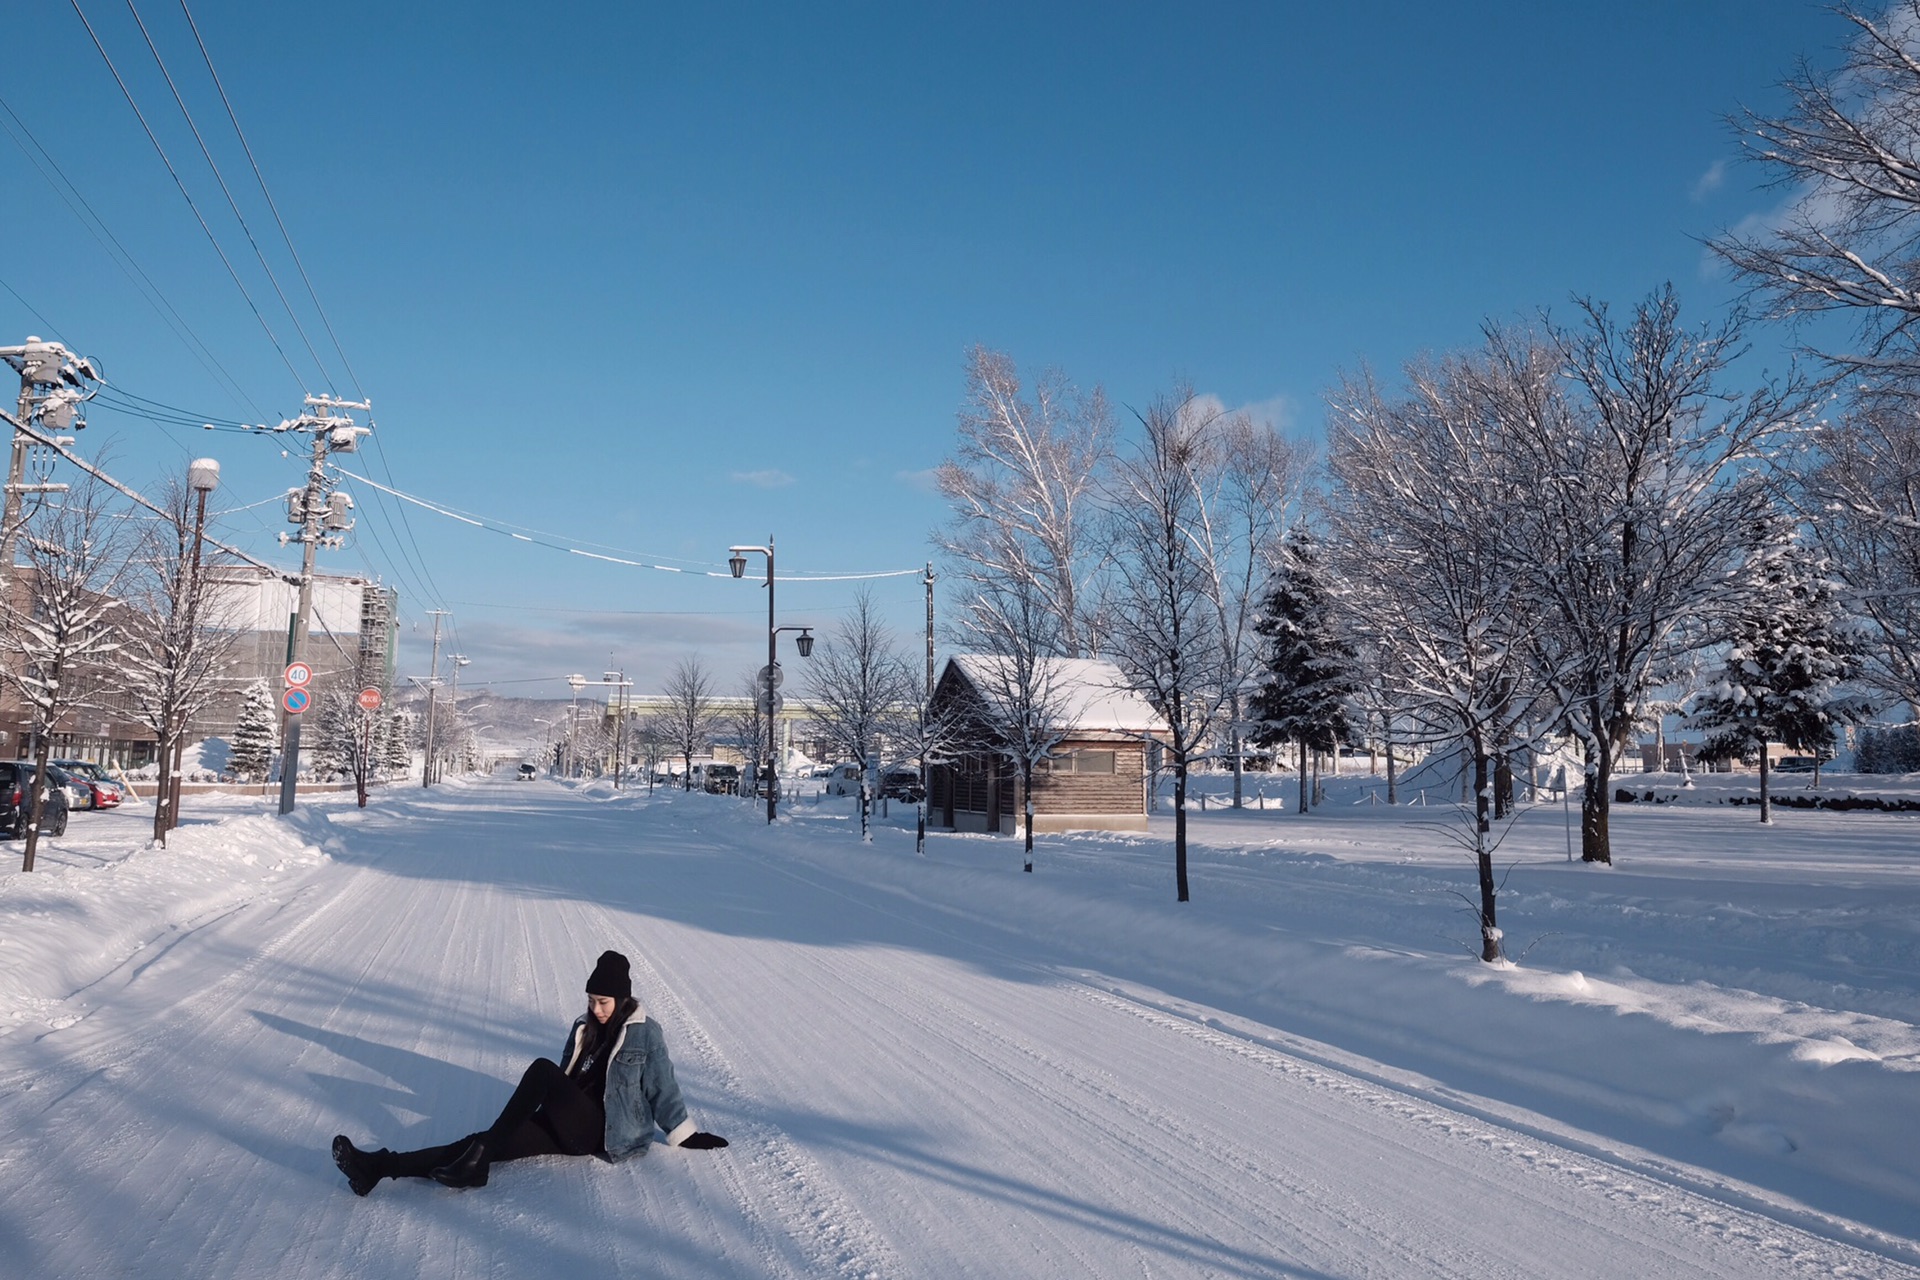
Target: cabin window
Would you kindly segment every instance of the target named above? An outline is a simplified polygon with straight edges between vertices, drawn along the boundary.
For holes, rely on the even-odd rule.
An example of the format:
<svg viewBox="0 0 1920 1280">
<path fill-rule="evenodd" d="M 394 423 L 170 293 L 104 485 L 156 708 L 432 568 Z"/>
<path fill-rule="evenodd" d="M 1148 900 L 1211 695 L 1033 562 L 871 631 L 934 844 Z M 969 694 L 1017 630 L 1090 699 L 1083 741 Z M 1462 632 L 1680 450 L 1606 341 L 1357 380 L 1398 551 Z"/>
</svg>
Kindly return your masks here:
<svg viewBox="0 0 1920 1280">
<path fill-rule="evenodd" d="M 1075 770 L 1083 774 L 1114 774 L 1116 767 L 1116 753 L 1111 750 L 1084 750 L 1075 753 Z"/>
</svg>

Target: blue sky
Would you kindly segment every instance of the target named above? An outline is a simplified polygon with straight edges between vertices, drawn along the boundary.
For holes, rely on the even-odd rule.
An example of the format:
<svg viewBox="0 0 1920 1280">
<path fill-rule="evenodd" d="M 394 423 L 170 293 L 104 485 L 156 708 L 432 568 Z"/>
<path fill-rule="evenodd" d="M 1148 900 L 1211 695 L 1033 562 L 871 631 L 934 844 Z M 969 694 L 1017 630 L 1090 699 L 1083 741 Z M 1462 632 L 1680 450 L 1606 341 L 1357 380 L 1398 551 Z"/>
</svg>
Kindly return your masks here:
<svg viewBox="0 0 1920 1280">
<path fill-rule="evenodd" d="M 1801 0 L 1339 5 L 742 5 L 410 6 L 189 1 L 189 6 L 354 376 L 347 376 L 253 180 L 177 0 L 135 2 L 320 360 L 311 358 L 227 206 L 126 7 L 80 4 L 287 357 L 284 361 L 200 228 L 71 5 L 42 5 L 0 91 L 0 121 L 44 147 L 218 364 L 196 357 L 11 140 L 0 220 L 0 343 L 55 336 L 102 362 L 116 387 L 211 419 L 269 422 L 296 413 L 304 391 L 366 391 L 381 441 L 362 473 L 458 510 L 638 560 L 722 570 L 728 544 L 777 537 L 783 576 L 918 567 L 944 511 L 924 476 L 950 449 L 966 348 L 980 342 L 1136 405 L 1179 379 L 1311 437 L 1337 373 L 1473 343 L 1483 318 L 1517 319 L 1585 293 L 1626 306 L 1669 279 L 1698 320 L 1731 296 L 1698 239 L 1778 207 L 1722 118 L 1744 106 L 1777 109 L 1777 83 L 1800 55 L 1830 65 L 1845 24 Z M 360 490 L 360 529 L 322 568 L 383 575 L 404 597 L 403 673 L 425 673 L 428 607 L 448 608 L 470 684 L 562 697 L 561 673 L 624 667 L 645 689 L 694 652 L 729 686 L 764 657 L 765 597 L 750 584 L 615 566 L 488 532 Z M 266 439 L 165 427 L 98 407 L 81 445 L 137 486 L 206 453 L 225 467 L 219 507 L 257 503 L 300 481 L 301 467 Z M 832 627 L 855 588 L 846 582 L 782 585 L 781 621 Z M 911 643 L 920 629 L 920 586 L 912 577 L 879 580 L 876 594 Z M 227 536 L 279 561 L 271 503 L 226 517 Z"/>
</svg>

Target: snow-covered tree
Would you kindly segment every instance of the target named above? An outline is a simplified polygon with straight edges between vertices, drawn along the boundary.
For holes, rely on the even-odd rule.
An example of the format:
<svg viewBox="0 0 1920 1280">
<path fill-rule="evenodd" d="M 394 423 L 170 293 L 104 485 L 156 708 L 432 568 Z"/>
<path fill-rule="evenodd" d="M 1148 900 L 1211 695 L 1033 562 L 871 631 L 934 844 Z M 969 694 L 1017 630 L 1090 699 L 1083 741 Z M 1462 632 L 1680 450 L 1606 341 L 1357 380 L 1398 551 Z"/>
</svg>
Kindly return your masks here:
<svg viewBox="0 0 1920 1280">
<path fill-rule="evenodd" d="M 388 703 L 389 709 L 383 711 L 380 738 L 380 760 L 382 768 L 391 778 L 404 779 L 410 776 L 416 740 L 416 717 L 412 711 L 402 708 L 394 708 Z"/>
<path fill-rule="evenodd" d="M 198 537 L 194 492 L 177 477 L 168 482 L 157 504 L 165 515 L 145 524 L 136 544 L 125 592 L 129 608 L 123 616 L 124 646 L 120 657 L 129 712 L 156 735 L 161 771 L 153 822 L 154 839 L 164 842 L 168 831 L 179 824 L 177 772 L 190 725 L 218 694 L 218 678 L 229 666 L 239 631 L 221 609 L 221 597 L 208 586 L 228 557 L 211 547 L 196 555 Z"/>
<path fill-rule="evenodd" d="M 1758 754 L 1761 822 L 1771 823 L 1768 743 L 1776 742 L 1823 757 L 1833 754 L 1840 725 L 1862 718 L 1868 708 L 1844 687 L 1858 663 L 1823 560 L 1790 537 L 1760 555 L 1746 607 L 1737 621 L 1724 660 L 1711 684 L 1696 701 L 1692 716 L 1708 737 L 1702 755 L 1723 758 Z"/>
<path fill-rule="evenodd" d="M 25 705 L 35 746 L 33 785 L 27 818 L 22 871 L 34 869 L 45 797 L 44 775 L 55 731 L 63 718 L 89 703 L 125 647 L 121 629 L 126 608 L 115 598 L 129 570 L 129 529 L 120 512 L 109 510 L 109 489 L 90 474 L 75 480 L 61 502 L 36 509 L 18 539 L 27 563 L 3 580 L 11 594 L 0 594 L 0 668 Z"/>
<path fill-rule="evenodd" d="M 236 775 L 250 779 L 263 779 L 266 775 L 276 743 L 278 717 L 272 692 L 266 680 L 257 678 L 243 691 L 229 757 L 229 766 Z"/>
<path fill-rule="evenodd" d="M 1360 690 L 1357 656 L 1337 617 L 1332 598 L 1320 579 L 1324 571 L 1317 541 L 1304 526 L 1294 526 L 1282 546 L 1280 570 L 1265 601 L 1255 630 L 1266 639 L 1265 669 L 1251 705 L 1251 716 L 1258 725 L 1252 740 L 1270 748 L 1288 742 L 1297 744 L 1299 756 L 1299 812 L 1309 812 L 1308 751 L 1332 751 L 1355 736 L 1348 719 L 1348 703 Z"/>
<path fill-rule="evenodd" d="M 891 631 L 883 621 L 869 589 L 857 592 L 852 610 L 834 630 L 820 638 L 806 669 L 805 710 L 842 755 L 865 766 L 871 758 L 882 770 L 906 758 L 922 689 L 910 662 L 898 650 Z M 864 787 L 861 802 L 863 836 L 870 838 L 867 819 L 874 796 Z"/>
<path fill-rule="evenodd" d="M 1062 656 L 1089 657 L 1101 646 L 1097 582 L 1105 559 L 1090 530 L 1098 485 L 1108 457 L 1111 415 L 1101 391 L 1081 395 L 1057 372 L 1044 373 L 1027 394 L 1011 357 L 976 346 L 968 354 L 966 400 L 959 414 L 957 451 L 937 471 L 938 486 L 953 508 L 952 521 L 934 536 L 960 576 L 972 589 L 1029 600 L 1052 617 L 1051 639 Z"/>
<path fill-rule="evenodd" d="M 978 665 L 973 682 L 985 705 L 983 724 L 961 728 L 971 739 L 992 743 L 997 755 L 1019 772 L 1025 802 L 1023 871 L 1033 871 L 1032 782 L 1037 768 L 1075 728 L 1071 692 L 1057 658 L 1059 617 L 1029 580 L 1011 579 L 1001 583 L 980 585 L 962 607 L 960 630 L 974 641 L 985 660 Z"/>
<path fill-rule="evenodd" d="M 1518 552 L 1513 561 L 1540 608 L 1539 642 L 1545 664 L 1563 673 L 1565 710 L 1561 725 L 1582 748 L 1586 778 L 1581 805 L 1582 858 L 1611 863 L 1610 816 L 1613 768 L 1676 660 L 1723 631 L 1734 597 L 1734 573 L 1755 529 L 1771 514 L 1771 454 L 1789 437 L 1805 399 L 1794 381 L 1739 394 L 1724 387 L 1729 366 L 1745 349 L 1737 318 L 1691 332 L 1681 325 L 1676 293 L 1669 286 L 1640 303 L 1622 327 L 1603 304 L 1583 299 L 1579 325 L 1545 329 L 1545 349 L 1508 333 L 1492 335 L 1490 390 L 1530 502 L 1509 531 Z"/>
<path fill-rule="evenodd" d="M 1116 583 L 1112 628 L 1114 659 L 1133 686 L 1163 718 L 1168 732 L 1167 755 L 1174 779 L 1176 901 L 1189 901 L 1186 803 L 1189 773 L 1229 714 L 1241 674 L 1230 665 L 1222 604 L 1224 550 L 1215 526 L 1224 456 L 1220 414 L 1184 390 L 1155 399 L 1140 416 L 1140 440 L 1117 463 L 1109 502 Z"/>
<path fill-rule="evenodd" d="M 316 773 L 344 774 L 354 781 L 358 806 L 366 807 L 368 786 L 376 767 L 378 747 L 374 715 L 358 706 L 357 689 L 337 688 L 324 690 L 317 700 L 317 719 L 313 767 Z"/>
<path fill-rule="evenodd" d="M 1918 380 L 1864 398 L 1818 436 L 1818 459 L 1804 481 L 1802 510 L 1835 568 L 1847 607 L 1864 621 L 1861 681 L 1887 696 L 1908 703 L 1909 715 L 1920 720 L 1920 384 Z"/>
<path fill-rule="evenodd" d="M 764 761 L 763 752 L 767 749 L 769 728 L 767 715 L 763 711 L 761 697 L 764 692 L 755 671 L 743 674 L 738 685 L 742 706 L 721 715 L 725 729 L 735 738 L 748 761 Z M 658 754 L 649 750 L 653 718 L 647 717 L 633 731 L 633 736 L 643 758 Z M 756 776 L 767 767 L 761 763 L 752 767 Z M 650 768 L 653 760 L 647 759 Z"/>
<path fill-rule="evenodd" d="M 1404 708 L 1417 742 L 1461 750 L 1470 770 L 1482 959 L 1496 962 L 1502 955 L 1491 832 L 1495 762 L 1529 746 L 1535 726 L 1560 719 L 1561 672 L 1545 667 L 1537 640 L 1540 606 L 1511 532 L 1531 517 L 1530 460 L 1502 421 L 1497 400 L 1489 395 L 1498 354 L 1416 363 L 1406 370 L 1407 396 L 1391 400 L 1368 378 L 1348 382 L 1334 398 L 1329 433 L 1330 500 L 1327 557 L 1339 606 L 1355 641 L 1381 654 L 1380 667 L 1394 685 L 1392 700 Z"/>
<path fill-rule="evenodd" d="M 684 764 L 683 789 L 691 790 L 692 756 L 707 749 L 717 722 L 711 678 L 698 656 L 682 659 L 669 676 L 663 688 L 666 706 L 652 718 Z"/>
<path fill-rule="evenodd" d="M 1858 772 L 1876 774 L 1902 774 L 1920 772 L 1920 726 L 1910 725 L 1894 726 L 1865 726 L 1860 730 L 1855 755 L 1855 767 Z"/>
<path fill-rule="evenodd" d="M 1749 113 L 1740 126 L 1749 155 L 1767 170 L 1772 184 L 1796 193 L 1787 217 L 1777 225 L 1757 234 L 1727 233 L 1711 246 L 1784 315 L 1843 313 L 1857 321 L 1860 350 L 1825 349 L 1825 358 L 1858 378 L 1909 381 L 1920 375 L 1920 127 L 1920 43 L 1920 0 L 1895 0 L 1879 16 L 1843 2 L 1837 12 L 1856 29 L 1840 64 L 1828 71 L 1804 62 L 1784 83 L 1791 105 L 1780 117 Z"/>
</svg>

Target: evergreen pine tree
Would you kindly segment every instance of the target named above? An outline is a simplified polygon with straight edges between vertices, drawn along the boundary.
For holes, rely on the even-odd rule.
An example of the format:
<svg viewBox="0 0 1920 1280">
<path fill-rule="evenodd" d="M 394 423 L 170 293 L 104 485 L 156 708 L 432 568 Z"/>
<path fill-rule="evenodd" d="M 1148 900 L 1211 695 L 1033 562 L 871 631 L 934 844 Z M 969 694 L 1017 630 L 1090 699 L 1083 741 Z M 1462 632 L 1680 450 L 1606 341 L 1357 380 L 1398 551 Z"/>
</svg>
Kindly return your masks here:
<svg viewBox="0 0 1920 1280">
<path fill-rule="evenodd" d="M 267 682 L 263 679 L 254 681 L 244 690 L 236 728 L 232 738 L 229 766 L 235 775 L 253 780 L 264 779 L 276 742 L 277 718 L 273 696 Z"/>
<path fill-rule="evenodd" d="M 395 709 L 383 716 L 380 762 L 390 777 L 404 779 L 410 772 L 413 759 L 414 741 L 414 718 L 411 712 Z"/>
<path fill-rule="evenodd" d="M 1287 741 L 1298 743 L 1301 778 L 1300 811 L 1308 811 L 1307 764 L 1308 751 L 1330 751 L 1352 736 L 1345 704 L 1359 690 L 1358 663 L 1353 647 L 1343 638 L 1334 617 L 1332 599 L 1322 582 L 1315 539 L 1298 525 L 1282 541 L 1280 570 L 1254 629 L 1268 641 L 1266 670 L 1249 706 L 1257 726 L 1250 740 L 1268 747 Z"/>
<path fill-rule="evenodd" d="M 1761 822 L 1771 822 L 1767 744 L 1775 741 L 1822 758 L 1834 754 L 1838 726 L 1862 718 L 1867 708 L 1842 686 L 1857 670 L 1857 645 L 1849 635 L 1823 560 L 1790 535 L 1761 557 L 1750 604 L 1736 623 L 1727 653 L 1716 677 L 1696 702 L 1692 716 L 1708 735 L 1701 754 L 1707 758 L 1760 757 Z"/>
</svg>

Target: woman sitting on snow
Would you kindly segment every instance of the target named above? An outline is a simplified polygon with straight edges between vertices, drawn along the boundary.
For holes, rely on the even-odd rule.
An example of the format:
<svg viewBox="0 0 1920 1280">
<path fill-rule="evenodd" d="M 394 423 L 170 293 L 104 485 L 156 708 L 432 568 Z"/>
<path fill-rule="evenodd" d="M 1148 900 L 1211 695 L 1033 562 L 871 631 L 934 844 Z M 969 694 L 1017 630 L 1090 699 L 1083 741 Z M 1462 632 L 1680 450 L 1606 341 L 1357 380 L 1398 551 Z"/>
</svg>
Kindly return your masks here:
<svg viewBox="0 0 1920 1280">
<path fill-rule="evenodd" d="M 606 951 L 587 980 L 588 1012 L 576 1020 L 568 1037 L 564 1066 L 542 1057 L 531 1064 L 492 1127 L 449 1144 L 407 1152 L 361 1151 L 344 1134 L 333 1138 L 332 1156 L 356 1195 L 366 1196 L 382 1177 L 429 1177 L 451 1188 L 486 1186 L 490 1164 L 537 1155 L 599 1155 L 613 1163 L 646 1152 L 658 1127 L 670 1145 L 702 1150 L 728 1146 L 726 1139 L 695 1130 L 681 1098 L 659 1024 L 649 1018 L 632 994 L 629 961 L 617 952 Z"/>
</svg>

